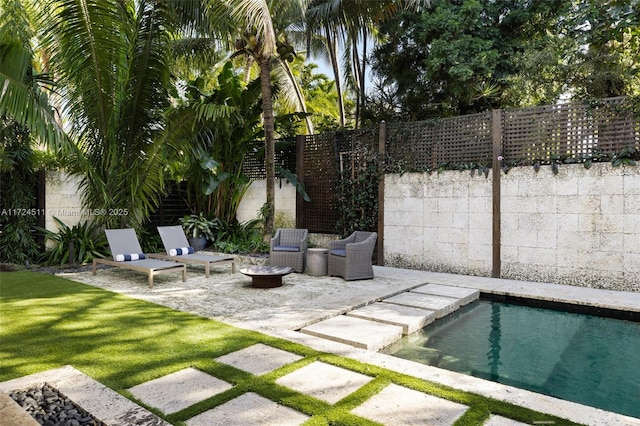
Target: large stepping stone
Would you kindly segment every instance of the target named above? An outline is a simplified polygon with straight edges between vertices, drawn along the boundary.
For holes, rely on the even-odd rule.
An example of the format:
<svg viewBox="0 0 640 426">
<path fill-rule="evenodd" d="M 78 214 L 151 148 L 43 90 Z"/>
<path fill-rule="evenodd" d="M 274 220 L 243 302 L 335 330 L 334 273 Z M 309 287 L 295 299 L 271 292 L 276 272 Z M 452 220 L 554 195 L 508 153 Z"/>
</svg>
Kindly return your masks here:
<svg viewBox="0 0 640 426">
<path fill-rule="evenodd" d="M 157 408 L 166 414 L 172 414 L 211 397 L 230 389 L 232 385 L 194 368 L 187 368 L 133 387 L 128 390 L 137 398 L 149 406 Z"/>
<path fill-rule="evenodd" d="M 430 395 L 394 384 L 390 384 L 381 391 L 351 411 L 353 413 L 385 425 L 414 425 L 447 426 L 451 425 L 466 412 L 468 406 Z"/>
<path fill-rule="evenodd" d="M 241 370 L 249 372 L 255 375 L 262 375 L 303 358 L 302 356 L 298 355 L 260 343 L 242 349 L 216 358 L 216 361 L 230 365 Z"/>
<path fill-rule="evenodd" d="M 349 316 L 403 327 L 403 334 L 407 335 L 419 330 L 435 320 L 435 312 L 433 311 L 395 304 L 378 302 L 350 311 L 345 315 Z"/>
<path fill-rule="evenodd" d="M 305 327 L 300 330 L 303 333 L 347 344 L 356 347 L 376 351 L 394 342 L 402 337 L 403 329 L 401 326 L 385 324 L 381 323 L 343 315 L 340 315 Z"/>
<path fill-rule="evenodd" d="M 280 405 L 268 399 L 254 393 L 250 392 L 242 395 L 216 407 L 200 414 L 186 421 L 187 426 L 237 426 L 260 425 L 297 426 L 307 421 L 310 417 L 289 407 Z"/>
<path fill-rule="evenodd" d="M 314 397 L 329 403 L 334 404 L 357 390 L 374 379 L 369 376 L 319 361 L 315 361 L 308 365 L 303 367 L 276 380 L 277 384 L 293 389 L 297 391 Z"/>
<path fill-rule="evenodd" d="M 405 292 L 383 300 L 384 303 L 390 303 L 434 311 L 437 318 L 441 318 L 456 310 L 460 307 L 460 300 L 452 298 L 426 294 L 411 291 L 409 292 Z"/>
<path fill-rule="evenodd" d="M 461 287 L 448 286 L 436 284 L 428 284 L 414 289 L 411 291 L 414 292 L 454 298 L 458 299 L 463 306 L 478 299 L 480 295 L 479 290 Z"/>
</svg>

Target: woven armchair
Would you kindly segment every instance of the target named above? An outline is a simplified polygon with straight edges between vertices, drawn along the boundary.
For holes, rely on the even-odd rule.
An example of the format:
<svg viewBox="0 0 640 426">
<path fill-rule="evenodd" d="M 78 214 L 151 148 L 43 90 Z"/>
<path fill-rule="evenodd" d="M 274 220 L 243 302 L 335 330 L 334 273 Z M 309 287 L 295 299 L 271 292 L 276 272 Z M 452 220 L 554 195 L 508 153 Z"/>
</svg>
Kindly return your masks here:
<svg viewBox="0 0 640 426">
<path fill-rule="evenodd" d="M 377 238 L 377 233 L 373 232 L 356 231 L 345 239 L 329 242 L 328 267 L 328 275 L 333 276 L 340 276 L 347 280 L 369 279 L 373 278 L 372 257 Z"/>
<path fill-rule="evenodd" d="M 303 272 L 305 264 L 305 255 L 308 243 L 308 229 L 277 229 L 276 233 L 270 241 L 270 266 L 287 266 L 291 267 L 297 272 Z"/>
</svg>

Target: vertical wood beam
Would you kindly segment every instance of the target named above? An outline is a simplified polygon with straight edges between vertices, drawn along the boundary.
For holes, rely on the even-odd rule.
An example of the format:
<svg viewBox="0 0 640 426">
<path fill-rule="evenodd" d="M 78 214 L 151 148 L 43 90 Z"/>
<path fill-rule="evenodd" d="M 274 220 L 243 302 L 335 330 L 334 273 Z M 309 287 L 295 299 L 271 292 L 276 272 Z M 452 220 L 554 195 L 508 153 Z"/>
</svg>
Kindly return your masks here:
<svg viewBox="0 0 640 426">
<path fill-rule="evenodd" d="M 38 225 L 42 228 L 46 228 L 46 170 L 39 170 L 37 173 L 37 188 L 36 203 L 35 207 L 40 213 L 38 216 Z M 38 233 L 36 241 L 39 247 L 44 251 L 45 247 L 45 238 L 42 233 Z"/>
<path fill-rule="evenodd" d="M 381 121 L 379 129 L 378 154 L 378 171 L 380 178 L 378 186 L 378 218 L 377 261 L 377 265 L 384 266 L 384 211 L 385 205 L 384 201 L 385 183 L 385 174 L 386 140 L 386 121 Z"/>
<path fill-rule="evenodd" d="M 298 181 L 304 188 L 305 178 L 304 157 L 305 135 L 296 135 L 296 173 Z M 296 219 L 295 217 L 296 228 L 306 228 L 304 217 L 304 204 L 305 202 L 296 189 Z"/>
<path fill-rule="evenodd" d="M 502 155 L 502 110 L 492 110 L 492 151 L 493 155 L 492 160 L 492 239 L 492 277 L 497 278 L 501 277 L 501 181 L 501 162 L 498 157 Z"/>
</svg>

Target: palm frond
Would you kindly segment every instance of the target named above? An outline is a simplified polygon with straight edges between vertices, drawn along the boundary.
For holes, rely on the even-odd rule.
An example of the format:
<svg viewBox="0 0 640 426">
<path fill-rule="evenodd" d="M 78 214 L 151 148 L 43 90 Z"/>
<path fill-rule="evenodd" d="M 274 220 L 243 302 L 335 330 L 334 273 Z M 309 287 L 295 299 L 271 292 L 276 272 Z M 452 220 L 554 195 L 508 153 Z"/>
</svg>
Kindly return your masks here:
<svg viewBox="0 0 640 426">
<path fill-rule="evenodd" d="M 55 148 L 69 147 L 62 128 L 57 123 L 55 111 L 51 108 L 46 94 L 40 87 L 52 87 L 52 82 L 46 74 L 33 74 L 31 53 L 17 40 L 0 43 L 0 114 L 6 114 L 11 116 L 18 122 L 24 125 L 40 140 Z"/>
<path fill-rule="evenodd" d="M 119 88 L 120 74 L 127 71 L 126 62 L 128 47 L 126 38 L 128 21 L 124 3 L 117 0 L 105 0 L 90 3 L 85 0 L 48 0 L 43 3 L 41 18 L 47 35 L 43 42 L 43 46 L 50 56 L 50 66 L 64 88 L 65 106 L 63 113 L 75 126 L 72 131 L 77 134 L 92 132 L 94 138 L 103 139 L 109 136 L 114 109 L 117 104 L 115 98 Z"/>
</svg>

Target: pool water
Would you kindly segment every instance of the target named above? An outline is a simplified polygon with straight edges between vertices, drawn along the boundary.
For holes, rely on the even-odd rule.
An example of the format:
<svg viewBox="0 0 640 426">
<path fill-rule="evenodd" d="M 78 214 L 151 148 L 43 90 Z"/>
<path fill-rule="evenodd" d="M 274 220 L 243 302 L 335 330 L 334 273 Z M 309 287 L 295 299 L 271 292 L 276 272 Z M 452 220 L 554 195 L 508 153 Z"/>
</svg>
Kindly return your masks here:
<svg viewBox="0 0 640 426">
<path fill-rule="evenodd" d="M 635 417 L 640 417 L 640 323 L 498 302 L 479 300 L 401 340 L 380 352 L 441 368 L 505 384 Z"/>
</svg>

